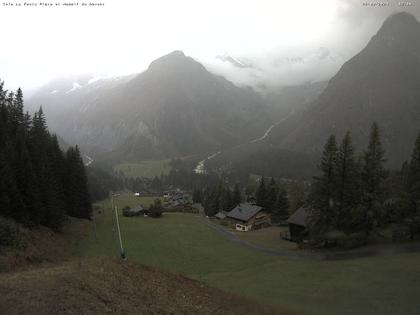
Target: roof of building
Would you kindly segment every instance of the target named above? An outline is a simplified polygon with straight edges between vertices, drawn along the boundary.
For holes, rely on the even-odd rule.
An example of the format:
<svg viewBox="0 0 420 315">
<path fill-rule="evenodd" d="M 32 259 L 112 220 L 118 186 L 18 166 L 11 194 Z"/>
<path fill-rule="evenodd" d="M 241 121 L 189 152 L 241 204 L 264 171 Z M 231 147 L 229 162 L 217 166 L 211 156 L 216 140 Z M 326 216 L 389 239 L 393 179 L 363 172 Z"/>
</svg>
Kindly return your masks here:
<svg viewBox="0 0 420 315">
<path fill-rule="evenodd" d="M 306 219 L 308 218 L 309 214 L 310 213 L 309 208 L 302 207 L 298 209 L 288 218 L 287 223 L 298 225 L 301 226 L 306 227 Z"/>
<path fill-rule="evenodd" d="M 137 212 L 147 210 L 142 206 L 144 205 L 138 205 L 130 209 L 131 212 Z"/>
<path fill-rule="evenodd" d="M 242 221 L 247 221 L 257 214 L 259 212 L 262 210 L 262 207 L 248 203 L 241 203 L 232 210 L 231 211 L 227 213 L 227 217 Z"/>
<path fill-rule="evenodd" d="M 221 211 L 219 212 L 214 216 L 217 218 L 222 219 L 226 218 L 227 214 L 225 211 Z"/>
</svg>

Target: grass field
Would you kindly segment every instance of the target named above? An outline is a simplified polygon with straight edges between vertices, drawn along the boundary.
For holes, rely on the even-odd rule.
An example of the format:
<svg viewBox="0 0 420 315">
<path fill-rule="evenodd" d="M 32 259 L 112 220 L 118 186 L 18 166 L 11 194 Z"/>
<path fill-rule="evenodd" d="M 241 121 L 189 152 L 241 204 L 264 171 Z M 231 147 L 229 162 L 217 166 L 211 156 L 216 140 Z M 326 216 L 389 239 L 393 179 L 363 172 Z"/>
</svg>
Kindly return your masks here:
<svg viewBox="0 0 420 315">
<path fill-rule="evenodd" d="M 152 178 L 156 176 L 159 176 L 163 174 L 168 174 L 171 168 L 169 165 L 170 160 L 158 160 L 142 161 L 135 163 L 121 163 L 114 167 L 114 171 L 119 172 L 121 171 L 126 177 L 131 178 L 141 177 Z"/>
<path fill-rule="evenodd" d="M 305 314 L 419 314 L 420 304 L 420 253 L 365 258 L 343 261 L 316 261 L 294 260 L 257 253 L 230 243 L 216 231 L 204 225 L 196 215 L 169 213 L 159 219 L 145 218 L 128 218 L 120 217 L 122 236 L 126 249 L 128 260 L 181 273 L 220 288 L 235 292 L 258 300 L 265 303 L 282 305 Z M 112 213 L 108 209 L 96 217 L 96 238 L 92 224 L 92 232 L 87 240 L 80 244 L 80 252 L 83 256 L 118 255 L 117 237 L 115 233 Z M 126 197 L 119 197 L 114 201 L 121 206 L 127 203 Z M 143 204 L 150 202 L 155 198 L 140 199 Z"/>
<path fill-rule="evenodd" d="M 233 232 L 241 239 L 248 242 L 264 247 L 268 249 L 277 250 L 297 250 L 297 246 L 296 243 L 280 239 L 280 232 L 283 232 L 289 229 L 286 227 L 272 227 L 248 232 L 243 232 L 237 231 Z"/>
</svg>

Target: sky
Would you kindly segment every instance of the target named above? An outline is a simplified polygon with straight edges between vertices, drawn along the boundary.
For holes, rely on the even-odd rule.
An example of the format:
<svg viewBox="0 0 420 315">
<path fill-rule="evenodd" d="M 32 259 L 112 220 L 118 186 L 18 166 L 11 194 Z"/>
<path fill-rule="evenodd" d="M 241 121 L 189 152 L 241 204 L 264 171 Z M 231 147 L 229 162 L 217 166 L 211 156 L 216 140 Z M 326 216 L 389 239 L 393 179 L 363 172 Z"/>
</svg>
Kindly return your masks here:
<svg viewBox="0 0 420 315">
<path fill-rule="evenodd" d="M 239 85 L 266 86 L 279 86 L 326 80 L 335 74 L 343 63 L 363 48 L 390 14 L 404 10 L 410 12 L 420 20 L 420 3 L 411 0 L 411 6 L 405 8 L 397 5 L 398 1 L 387 1 L 387 6 L 363 6 L 364 1 L 346 0 L 302 0 L 298 1 L 268 0 L 114 0 L 93 0 L 89 2 L 104 3 L 102 7 L 81 7 L 82 0 L 75 7 L 54 6 L 50 7 L 38 6 L 25 6 L 23 0 L 10 1 L 21 6 L 5 6 L 6 0 L 0 2 L 0 26 L 2 37 L 2 44 L 0 48 L 0 77 L 11 90 L 20 87 L 30 90 L 42 85 L 54 78 L 91 72 L 96 75 L 123 75 L 144 71 L 153 60 L 174 50 L 179 50 L 201 62 L 211 71 L 224 76 Z M 238 68 L 216 56 L 228 56 L 236 58 L 243 66 Z M 46 3 L 64 3 L 64 0 L 45 0 Z"/>
</svg>

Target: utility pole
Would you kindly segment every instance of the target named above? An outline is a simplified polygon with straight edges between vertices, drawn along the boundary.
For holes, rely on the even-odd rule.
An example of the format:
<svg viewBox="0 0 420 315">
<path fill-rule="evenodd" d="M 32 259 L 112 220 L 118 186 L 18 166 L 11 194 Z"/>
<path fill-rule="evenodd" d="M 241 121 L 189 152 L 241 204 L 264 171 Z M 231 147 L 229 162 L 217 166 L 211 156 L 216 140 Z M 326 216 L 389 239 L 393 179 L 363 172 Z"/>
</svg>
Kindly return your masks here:
<svg viewBox="0 0 420 315">
<path fill-rule="evenodd" d="M 116 205 L 115 208 L 115 213 L 117 229 L 119 239 L 120 249 L 121 258 L 124 260 L 126 260 L 126 255 L 123 246 L 122 241 L 120 228 L 118 214 L 118 210 Z"/>
</svg>

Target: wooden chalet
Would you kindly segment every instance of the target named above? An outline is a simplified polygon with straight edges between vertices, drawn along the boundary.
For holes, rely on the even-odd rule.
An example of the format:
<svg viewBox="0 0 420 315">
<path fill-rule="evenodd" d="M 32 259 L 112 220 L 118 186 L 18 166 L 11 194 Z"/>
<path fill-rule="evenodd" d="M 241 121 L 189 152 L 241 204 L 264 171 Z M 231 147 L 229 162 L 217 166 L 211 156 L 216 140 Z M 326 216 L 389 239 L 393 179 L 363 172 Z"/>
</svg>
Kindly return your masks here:
<svg viewBox="0 0 420 315">
<path fill-rule="evenodd" d="M 241 231 L 246 231 L 258 229 L 269 226 L 271 221 L 268 213 L 266 213 L 262 207 L 248 203 L 241 203 L 232 210 L 226 214 L 226 219 L 229 220 L 236 230 Z"/>
</svg>

